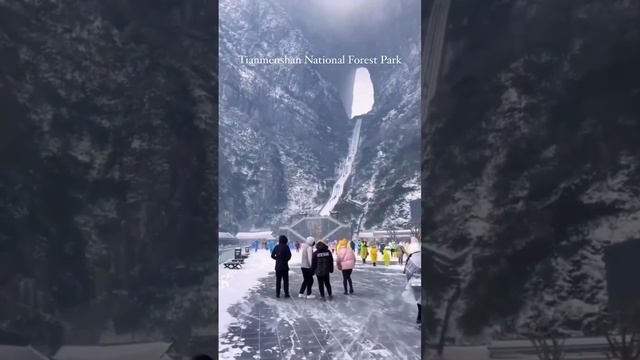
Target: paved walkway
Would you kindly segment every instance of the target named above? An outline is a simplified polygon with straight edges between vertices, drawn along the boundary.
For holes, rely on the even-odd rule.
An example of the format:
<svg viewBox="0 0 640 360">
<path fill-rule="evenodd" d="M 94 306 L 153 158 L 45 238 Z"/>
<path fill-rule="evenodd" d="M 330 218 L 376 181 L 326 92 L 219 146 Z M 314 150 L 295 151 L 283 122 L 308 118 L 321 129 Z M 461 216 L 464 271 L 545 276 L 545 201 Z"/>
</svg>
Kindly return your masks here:
<svg viewBox="0 0 640 360">
<path fill-rule="evenodd" d="M 317 299 L 301 299 L 297 297 L 302 280 L 301 270 L 292 261 L 289 275 L 292 298 L 275 298 L 275 278 L 272 268 L 264 270 L 270 272 L 269 277 L 262 280 L 258 288 L 250 293 L 245 301 L 231 307 L 230 312 L 238 322 L 230 327 L 230 331 L 221 340 L 221 344 L 231 345 L 232 349 L 220 354 L 222 359 L 323 359 L 420 359 L 420 329 L 415 323 L 417 306 L 403 299 L 403 292 L 407 282 L 399 267 L 391 268 L 380 266 L 362 265 L 359 260 L 356 269 L 352 275 L 355 293 L 351 295 L 343 295 L 342 274 L 336 269 L 331 278 L 334 300 L 324 302 Z M 317 280 L 314 280 L 313 294 L 318 295 Z M 294 252 L 294 260 L 300 255 Z"/>
</svg>

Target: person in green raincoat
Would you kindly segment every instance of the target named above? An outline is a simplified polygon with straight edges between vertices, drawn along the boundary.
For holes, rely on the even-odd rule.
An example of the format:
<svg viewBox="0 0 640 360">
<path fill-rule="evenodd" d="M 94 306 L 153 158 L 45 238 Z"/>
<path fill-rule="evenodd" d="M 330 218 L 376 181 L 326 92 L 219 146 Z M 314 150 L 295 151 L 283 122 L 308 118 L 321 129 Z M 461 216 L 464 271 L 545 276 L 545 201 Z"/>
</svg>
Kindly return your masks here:
<svg viewBox="0 0 640 360">
<path fill-rule="evenodd" d="M 368 250 L 366 242 L 362 242 L 360 255 L 364 265 L 366 263 L 366 259 L 368 255 Z"/>
<path fill-rule="evenodd" d="M 391 257 L 391 251 L 389 248 L 385 248 L 384 252 L 383 253 L 383 259 L 385 266 L 389 266 L 390 265 Z"/>
</svg>

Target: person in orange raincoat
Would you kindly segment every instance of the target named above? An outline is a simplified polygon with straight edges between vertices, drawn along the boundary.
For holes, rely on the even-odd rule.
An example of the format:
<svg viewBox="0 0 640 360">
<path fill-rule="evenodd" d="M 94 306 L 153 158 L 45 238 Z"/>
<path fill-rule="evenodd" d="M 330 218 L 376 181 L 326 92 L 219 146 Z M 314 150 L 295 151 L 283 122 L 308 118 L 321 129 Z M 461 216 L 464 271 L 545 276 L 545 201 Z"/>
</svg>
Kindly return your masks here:
<svg viewBox="0 0 640 360">
<path fill-rule="evenodd" d="M 369 248 L 369 252 L 371 256 L 371 261 L 374 267 L 375 265 L 376 267 L 377 259 L 378 247 L 376 244 L 372 244 Z"/>
</svg>

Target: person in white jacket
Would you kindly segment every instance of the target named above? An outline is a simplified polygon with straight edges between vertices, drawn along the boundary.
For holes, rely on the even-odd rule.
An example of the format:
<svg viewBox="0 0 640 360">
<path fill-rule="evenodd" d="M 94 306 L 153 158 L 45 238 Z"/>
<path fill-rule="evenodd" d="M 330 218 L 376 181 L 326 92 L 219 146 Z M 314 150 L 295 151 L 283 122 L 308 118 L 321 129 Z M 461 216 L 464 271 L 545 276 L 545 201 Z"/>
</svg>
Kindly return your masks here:
<svg viewBox="0 0 640 360">
<path fill-rule="evenodd" d="M 411 236 L 411 243 L 406 249 L 408 255 L 404 270 L 407 280 L 407 285 L 412 289 L 418 309 L 418 313 L 416 323 L 421 324 L 421 242 L 416 238 Z"/>
<path fill-rule="evenodd" d="M 315 240 L 313 237 L 309 236 L 301 247 L 301 268 L 303 275 L 303 282 L 299 294 L 299 298 L 316 298 L 312 293 L 312 286 L 314 282 L 313 278 L 314 274 L 312 267 L 313 247 L 314 249 Z M 306 297 L 305 294 L 305 289 L 306 291 Z"/>
</svg>

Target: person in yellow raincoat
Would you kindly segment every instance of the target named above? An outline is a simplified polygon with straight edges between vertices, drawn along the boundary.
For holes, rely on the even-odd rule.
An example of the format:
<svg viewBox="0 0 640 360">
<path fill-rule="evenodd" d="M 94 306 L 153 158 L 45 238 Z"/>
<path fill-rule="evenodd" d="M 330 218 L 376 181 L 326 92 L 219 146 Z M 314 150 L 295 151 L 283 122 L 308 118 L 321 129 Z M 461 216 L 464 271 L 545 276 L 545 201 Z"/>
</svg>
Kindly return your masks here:
<svg viewBox="0 0 640 360">
<path fill-rule="evenodd" d="M 376 266 L 377 262 L 377 259 L 378 247 L 376 244 L 372 244 L 369 248 L 369 251 L 371 255 L 371 259 L 373 266 Z"/>
<path fill-rule="evenodd" d="M 385 266 L 389 266 L 390 265 L 391 257 L 391 252 L 390 248 L 385 248 L 384 252 L 383 253 L 383 259 Z"/>
<path fill-rule="evenodd" d="M 343 239 L 339 241 L 336 249 L 336 254 L 340 254 L 342 247 L 346 247 L 349 246 L 349 242 L 345 239 Z"/>
<path fill-rule="evenodd" d="M 363 262 L 364 265 L 366 263 L 366 259 L 368 255 L 368 251 L 366 242 L 362 242 L 361 247 L 360 255 Z"/>
</svg>

